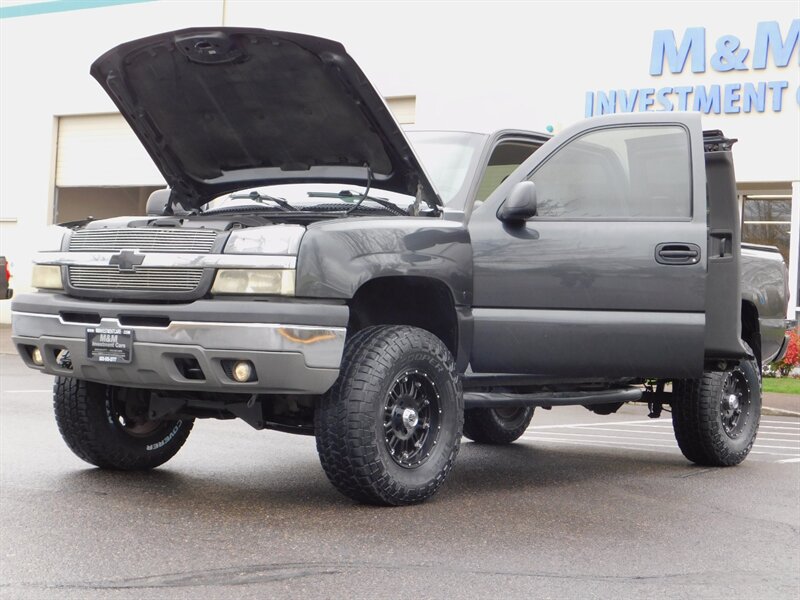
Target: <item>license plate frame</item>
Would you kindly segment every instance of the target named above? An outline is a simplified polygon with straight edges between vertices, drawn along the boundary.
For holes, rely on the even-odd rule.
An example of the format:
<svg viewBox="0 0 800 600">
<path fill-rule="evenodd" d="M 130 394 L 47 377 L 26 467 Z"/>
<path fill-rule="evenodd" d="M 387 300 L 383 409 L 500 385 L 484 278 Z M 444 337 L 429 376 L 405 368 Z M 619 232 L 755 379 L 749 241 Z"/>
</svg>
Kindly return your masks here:
<svg viewBox="0 0 800 600">
<path fill-rule="evenodd" d="M 133 358 L 134 336 L 133 330 L 124 328 L 108 328 L 94 327 L 86 329 L 86 346 L 87 358 L 96 362 L 112 364 L 130 364 Z"/>
</svg>

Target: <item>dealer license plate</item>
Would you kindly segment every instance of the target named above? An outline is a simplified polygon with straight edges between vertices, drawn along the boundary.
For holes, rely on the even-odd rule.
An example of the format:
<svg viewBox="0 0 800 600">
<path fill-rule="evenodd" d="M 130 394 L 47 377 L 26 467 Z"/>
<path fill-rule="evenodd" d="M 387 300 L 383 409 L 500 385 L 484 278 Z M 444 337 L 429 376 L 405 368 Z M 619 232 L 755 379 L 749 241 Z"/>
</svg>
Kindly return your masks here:
<svg viewBox="0 0 800 600">
<path fill-rule="evenodd" d="M 129 329 L 109 328 L 86 328 L 86 345 L 88 358 L 95 361 L 109 363 L 126 364 L 131 362 L 133 349 L 133 331 Z"/>
</svg>

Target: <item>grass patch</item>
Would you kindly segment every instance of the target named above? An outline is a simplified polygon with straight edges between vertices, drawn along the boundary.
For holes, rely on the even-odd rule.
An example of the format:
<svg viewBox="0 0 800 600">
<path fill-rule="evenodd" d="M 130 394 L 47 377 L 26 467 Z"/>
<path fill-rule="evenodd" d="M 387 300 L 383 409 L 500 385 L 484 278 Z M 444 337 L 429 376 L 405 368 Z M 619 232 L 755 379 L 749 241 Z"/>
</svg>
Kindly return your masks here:
<svg viewBox="0 0 800 600">
<path fill-rule="evenodd" d="M 788 377 L 782 378 L 765 377 L 762 381 L 762 388 L 764 392 L 768 392 L 800 395 L 800 379 L 792 378 Z"/>
</svg>

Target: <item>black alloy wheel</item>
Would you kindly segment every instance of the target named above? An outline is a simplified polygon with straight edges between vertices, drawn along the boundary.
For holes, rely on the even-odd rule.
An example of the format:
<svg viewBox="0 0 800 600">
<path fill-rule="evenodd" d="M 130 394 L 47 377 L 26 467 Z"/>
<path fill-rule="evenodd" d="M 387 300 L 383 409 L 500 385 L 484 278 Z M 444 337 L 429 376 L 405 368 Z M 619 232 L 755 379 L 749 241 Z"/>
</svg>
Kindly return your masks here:
<svg viewBox="0 0 800 600">
<path fill-rule="evenodd" d="M 429 458 L 431 450 L 437 443 L 441 428 L 440 419 L 442 410 L 439 401 L 439 395 L 433 382 L 427 375 L 414 368 L 400 374 L 389 389 L 384 410 L 385 443 L 391 457 L 399 465 L 406 468 L 415 468 Z"/>
<path fill-rule="evenodd" d="M 746 429 L 750 414 L 751 390 L 743 371 L 738 369 L 725 374 L 725 379 L 722 385 L 722 392 L 720 400 L 720 417 L 724 432 L 732 439 L 738 439 Z"/>
</svg>

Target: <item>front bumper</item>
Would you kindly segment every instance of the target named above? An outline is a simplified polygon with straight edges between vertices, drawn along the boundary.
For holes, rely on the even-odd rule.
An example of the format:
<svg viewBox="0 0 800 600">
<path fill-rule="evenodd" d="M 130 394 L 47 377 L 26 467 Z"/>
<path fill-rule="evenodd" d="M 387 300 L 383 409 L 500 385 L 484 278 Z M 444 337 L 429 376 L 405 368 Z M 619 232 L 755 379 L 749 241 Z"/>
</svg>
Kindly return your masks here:
<svg viewBox="0 0 800 600">
<path fill-rule="evenodd" d="M 200 300 L 184 304 L 162 305 L 110 303 L 72 298 L 61 294 L 39 292 L 20 296 L 12 304 L 12 338 L 19 353 L 29 367 L 48 373 L 127 387 L 227 393 L 250 393 L 321 394 L 328 390 L 337 378 L 344 345 L 349 312 L 347 306 L 317 303 L 226 300 Z M 132 361 L 128 364 L 102 363 L 89 359 L 86 348 L 86 330 L 91 327 L 132 329 L 134 335 Z M 225 367 L 227 361 L 250 360 L 255 368 L 256 381 L 237 383 Z M 180 367 L 187 359 L 196 361 L 203 379 L 188 378 Z M 34 347 L 41 351 L 45 365 L 36 366 L 30 355 Z M 63 350 L 69 351 L 71 369 L 59 364 L 58 357 Z"/>
</svg>

